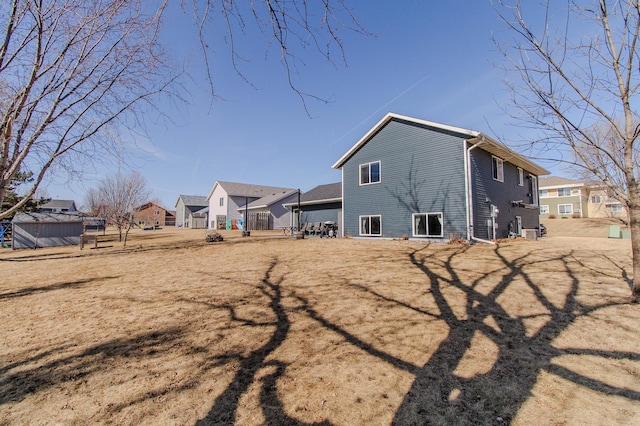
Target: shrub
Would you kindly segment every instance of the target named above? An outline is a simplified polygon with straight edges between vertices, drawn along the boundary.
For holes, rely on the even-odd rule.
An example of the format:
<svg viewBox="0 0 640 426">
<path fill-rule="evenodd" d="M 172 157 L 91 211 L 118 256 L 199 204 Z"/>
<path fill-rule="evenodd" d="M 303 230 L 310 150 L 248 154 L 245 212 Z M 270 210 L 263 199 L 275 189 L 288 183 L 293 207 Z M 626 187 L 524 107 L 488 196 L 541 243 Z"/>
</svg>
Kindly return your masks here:
<svg viewBox="0 0 640 426">
<path fill-rule="evenodd" d="M 554 219 L 557 217 L 553 214 L 551 214 L 547 217 L 550 219 Z"/>
</svg>

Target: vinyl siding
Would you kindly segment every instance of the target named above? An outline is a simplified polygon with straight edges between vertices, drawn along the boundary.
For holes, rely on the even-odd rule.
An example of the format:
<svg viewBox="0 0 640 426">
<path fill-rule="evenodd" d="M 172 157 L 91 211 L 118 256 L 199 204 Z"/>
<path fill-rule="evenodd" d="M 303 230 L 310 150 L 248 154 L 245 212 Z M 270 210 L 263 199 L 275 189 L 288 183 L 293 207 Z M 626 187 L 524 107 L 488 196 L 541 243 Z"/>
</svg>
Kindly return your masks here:
<svg viewBox="0 0 640 426">
<path fill-rule="evenodd" d="M 226 216 L 227 219 L 231 219 L 228 215 L 228 197 L 226 192 L 221 185 L 217 185 L 211 195 L 209 202 L 209 222 L 208 226 L 211 230 L 216 228 L 216 220 L 217 216 Z M 222 206 L 219 205 L 219 199 L 224 197 L 224 205 Z"/>
<path fill-rule="evenodd" d="M 35 248 L 71 245 L 78 245 L 80 241 L 80 236 L 83 230 L 82 222 L 56 223 L 43 223 L 13 223 L 12 246 L 13 249 Z"/>
<path fill-rule="evenodd" d="M 183 199 L 179 199 L 176 205 L 176 221 L 175 226 L 178 227 L 187 227 L 188 215 L 186 212 L 186 207 L 182 200 Z"/>
<path fill-rule="evenodd" d="M 491 219 L 491 204 L 495 205 L 498 209 L 496 232 L 496 238 L 506 238 L 513 227 L 517 216 L 522 217 L 522 228 L 526 229 L 537 228 L 539 224 L 539 210 L 514 206 L 511 201 L 521 201 L 528 204 L 532 203 L 530 173 L 524 169 L 523 187 L 518 185 L 518 168 L 504 159 L 504 181 L 500 182 L 493 179 L 492 168 L 492 155 L 479 147 L 471 151 L 472 197 L 473 201 L 474 237 L 486 239 L 491 238 L 487 221 Z"/>
<path fill-rule="evenodd" d="M 394 118 L 347 160 L 343 166 L 344 235 L 359 236 L 359 215 L 382 215 L 382 237 L 397 238 L 405 234 L 412 237 L 412 213 L 442 212 L 444 240 L 454 235 L 466 236 L 466 214 L 464 176 L 464 138 L 459 135 Z M 359 165 L 376 161 L 381 161 L 381 183 L 359 186 Z"/>
</svg>

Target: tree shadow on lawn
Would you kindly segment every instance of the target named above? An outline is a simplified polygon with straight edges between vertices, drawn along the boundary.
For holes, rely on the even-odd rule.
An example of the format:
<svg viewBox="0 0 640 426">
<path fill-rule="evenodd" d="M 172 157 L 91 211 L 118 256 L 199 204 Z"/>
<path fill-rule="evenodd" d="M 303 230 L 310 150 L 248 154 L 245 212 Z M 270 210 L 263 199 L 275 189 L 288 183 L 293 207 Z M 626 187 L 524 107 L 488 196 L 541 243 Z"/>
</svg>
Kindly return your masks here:
<svg viewBox="0 0 640 426">
<path fill-rule="evenodd" d="M 45 391 L 65 382 L 72 382 L 80 380 L 105 368 L 105 360 L 112 358 L 144 359 L 175 344 L 183 336 L 179 328 L 168 328 L 163 330 L 155 331 L 127 338 L 115 339 L 87 349 L 81 353 L 57 358 L 39 365 L 41 360 L 49 357 L 68 349 L 70 345 L 59 347 L 29 356 L 18 362 L 3 366 L 0 370 L 0 405 L 21 400 L 30 394 Z M 22 369 L 11 373 L 7 373 L 18 366 L 35 365 L 34 367 Z"/>
<path fill-rule="evenodd" d="M 108 276 L 104 277 L 97 277 L 67 282 L 51 285 L 47 285 L 35 287 L 26 287 L 15 291 L 4 293 L 0 293 L 0 300 L 7 299 L 29 296 L 35 294 L 44 293 L 53 291 L 73 289 L 83 287 L 93 282 L 100 282 L 119 278 L 119 276 Z"/>
<path fill-rule="evenodd" d="M 605 395 L 613 395 L 640 402 L 640 392 L 610 385 L 553 363 L 554 358 L 566 355 L 596 356 L 606 359 L 622 359 L 640 361 L 640 353 L 574 348 L 557 349 L 552 342 L 576 320 L 604 308 L 627 304 L 626 302 L 585 305 L 576 299 L 580 282 L 572 269 L 571 262 L 577 262 L 572 253 L 543 260 L 533 260 L 530 253 L 509 261 L 501 252 L 500 246 L 496 246 L 494 254 L 505 267 L 482 275 L 467 284 L 459 276 L 453 265 L 457 257 L 464 256 L 467 246 L 455 250 L 444 260 L 439 260 L 436 253 L 421 255 L 421 249 L 408 254 L 411 263 L 425 275 L 428 292 L 433 298 L 439 310 L 437 314 L 381 294 L 364 285 L 346 283 L 376 298 L 425 316 L 425 323 L 434 318 L 444 321 L 448 326 L 449 332 L 424 366 L 418 366 L 383 351 L 323 317 L 304 297 L 298 296 L 306 313 L 324 327 L 344 337 L 346 341 L 369 354 L 414 376 L 415 381 L 395 414 L 393 424 L 509 424 L 530 395 L 540 374 L 544 371 Z M 548 312 L 549 320 L 536 332 L 527 334 L 526 317 L 514 317 L 497 301 L 516 279 L 522 280 Z M 481 333 L 492 341 L 498 348 L 497 358 L 489 371 L 469 378 L 461 377 L 456 371 L 477 333 Z M 570 282 L 563 305 L 553 303 L 525 270 L 526 266 L 560 261 L 561 269 L 554 272 L 566 276 Z M 462 291 L 465 298 L 465 314 L 456 313 L 445 295 L 446 286 Z M 480 292 L 479 287 L 491 274 L 501 273 L 499 281 L 487 294 Z M 625 271 L 618 267 L 621 275 L 610 277 L 628 279 Z M 497 328 L 488 325 L 493 318 Z"/>
<path fill-rule="evenodd" d="M 611 385 L 579 373 L 553 362 L 558 356 L 573 355 L 640 361 L 640 353 L 576 348 L 559 349 L 553 346 L 554 340 L 577 320 L 601 309 L 626 303 L 613 302 L 589 305 L 579 302 L 577 296 L 580 284 L 576 268 L 582 268 L 573 253 L 534 257 L 532 252 L 510 260 L 501 245 L 486 253 L 501 262 L 500 268 L 468 278 L 457 265 L 463 264 L 469 248 L 465 246 L 435 250 L 427 247 L 407 253 L 408 262 L 424 276 L 424 291 L 408 302 L 384 294 L 374 286 L 346 282 L 344 286 L 360 297 L 365 296 L 422 316 L 426 328 L 435 319 L 448 325 L 448 333 L 424 365 L 417 365 L 378 347 L 373 336 L 369 339 L 332 320 L 297 289 L 285 285 L 286 274 L 274 279 L 274 270 L 279 264 L 277 258 L 271 262 L 260 281 L 248 285 L 264 298 L 250 296 L 261 307 L 264 299 L 273 319 L 265 320 L 243 317 L 233 302 L 212 303 L 195 299 L 182 302 L 204 303 L 208 309 L 228 311 L 230 328 L 237 326 L 263 330 L 267 342 L 245 354 L 241 352 L 215 353 L 215 347 L 196 347 L 186 342 L 184 327 L 168 328 L 127 338 L 117 339 L 86 349 L 82 353 L 42 363 L 54 350 L 26 357 L 19 372 L 11 366 L 0 370 L 0 405 L 21 400 L 30 394 L 53 388 L 60 383 L 75 381 L 104 369 L 104 359 L 116 357 L 132 357 L 141 360 L 179 346 L 182 356 L 195 352 L 204 357 L 198 367 L 198 374 L 175 388 L 145 392 L 111 409 L 112 412 L 130 407 L 163 394 L 181 392 L 202 382 L 207 372 L 222 364 L 235 363 L 233 377 L 212 402 L 208 413 L 197 421 L 198 425 L 238 423 L 241 397 L 257 386 L 260 408 L 266 424 L 330 424 L 326 422 L 304 423 L 289 415 L 278 393 L 278 382 L 285 374 L 288 364 L 272 356 L 290 336 L 292 313 L 305 315 L 325 330 L 341 336 L 347 344 L 414 377 L 413 384 L 395 413 L 394 424 L 509 424 L 530 396 L 539 374 L 546 372 L 605 395 L 614 395 L 633 401 L 640 401 L 640 392 Z M 527 331 L 526 316 L 516 316 L 503 305 L 506 292 L 515 282 L 525 285 L 538 303 L 544 308 L 546 321 L 536 332 Z M 479 332 L 498 347 L 496 360 L 488 371 L 467 378 L 455 372 Z M 528 272 L 549 264 L 555 265 L 551 274 L 566 281 L 562 303 L 545 294 L 546 289 Z M 613 272 L 590 271 L 595 277 L 629 278 L 611 259 Z M 433 310 L 420 307 L 418 299 L 426 297 L 434 301 Z M 451 288 L 464 296 L 451 299 Z M 283 302 L 287 299 L 296 303 L 289 307 Z M 22 368 L 30 364 L 35 365 L 29 369 Z"/>
<path fill-rule="evenodd" d="M 240 398 L 256 380 L 257 373 L 261 370 L 267 368 L 274 372 L 263 377 L 260 389 L 260 403 L 266 424 L 306 425 L 310 423 L 305 423 L 288 416 L 277 394 L 277 379 L 283 375 L 287 366 L 285 362 L 266 360 L 269 356 L 281 346 L 287 338 L 291 325 L 286 308 L 282 305 L 283 293 L 281 285 L 285 276 L 280 277 L 277 281 L 270 277 L 277 264 L 277 260 L 273 260 L 262 281 L 258 287 L 261 293 L 269 299 L 269 307 L 275 315 L 276 321 L 272 324 L 257 324 L 252 320 L 244 320 L 239 318 L 232 307 L 227 306 L 234 321 L 246 322 L 249 326 L 258 326 L 269 325 L 276 327 L 266 344 L 250 352 L 248 356 L 241 357 L 240 364 L 234 377 L 229 385 L 215 400 L 207 415 L 195 424 L 200 425 L 235 425 Z M 328 423 L 323 423 L 314 423 L 321 425 Z"/>
<path fill-rule="evenodd" d="M 540 373 L 544 371 L 606 395 L 615 395 L 640 402 L 640 392 L 616 387 L 582 375 L 553 363 L 554 358 L 569 354 L 594 355 L 608 359 L 640 360 L 640 353 L 578 349 L 558 349 L 553 346 L 553 341 L 580 317 L 589 315 L 597 310 L 623 303 L 607 303 L 588 306 L 576 299 L 580 283 L 570 264 L 576 260 L 571 253 L 557 258 L 535 261 L 530 253 L 509 261 L 502 253 L 500 246 L 496 246 L 494 253 L 503 265 L 499 282 L 486 295 L 477 289 L 489 274 L 483 274 L 470 283 L 463 283 L 452 264 L 456 257 L 465 254 L 463 249 L 454 252 L 443 262 L 431 256 L 421 256 L 419 250 L 410 254 L 411 263 L 425 275 L 427 285 L 440 311 L 440 317 L 449 327 L 449 333 L 425 365 L 416 372 L 414 384 L 396 413 L 394 424 L 407 424 L 426 421 L 447 424 L 491 424 L 510 423 L 524 402 L 528 399 Z M 549 320 L 537 331 L 529 335 L 523 318 L 511 316 L 498 300 L 516 279 L 522 280 L 548 312 Z M 489 338 L 498 348 L 497 358 L 490 371 L 468 378 L 460 377 L 455 371 L 477 332 Z M 562 262 L 562 272 L 569 279 L 569 289 L 562 306 L 552 302 L 524 268 L 549 261 Z M 465 315 L 455 315 L 442 290 L 449 285 L 463 292 L 466 298 Z M 436 272 L 432 264 L 445 268 L 446 274 Z M 486 324 L 491 317 L 496 322 L 497 329 Z"/>
<path fill-rule="evenodd" d="M 298 301 L 296 311 L 302 312 L 326 329 L 343 337 L 347 343 L 386 363 L 415 376 L 414 383 L 395 413 L 393 424 L 509 424 L 530 396 L 540 374 L 546 372 L 606 395 L 613 395 L 640 402 L 640 392 L 610 385 L 553 363 L 553 359 L 566 355 L 584 355 L 612 359 L 640 360 L 640 353 L 573 348 L 559 349 L 553 346 L 554 339 L 578 319 L 601 309 L 627 303 L 617 302 L 587 305 L 576 300 L 580 282 L 573 269 L 579 263 L 572 253 L 535 260 L 531 253 L 510 260 L 503 254 L 500 246 L 496 246 L 493 254 L 504 267 L 480 275 L 470 282 L 464 282 L 453 265 L 469 247 L 454 248 L 444 260 L 438 259 L 438 252 L 414 251 L 408 255 L 410 261 L 426 278 L 425 284 L 439 311 L 434 313 L 379 293 L 365 285 L 346 284 L 381 300 L 423 315 L 430 321 L 435 318 L 445 322 L 450 330 L 424 366 L 415 365 L 389 353 L 328 319 L 303 296 L 292 290 L 284 293 Z M 275 262 L 262 280 L 261 291 L 270 298 L 270 307 L 276 315 L 277 323 L 269 341 L 243 359 L 231 384 L 216 399 L 208 415 L 196 424 L 234 424 L 240 398 L 254 382 L 259 369 L 271 367 L 271 373 L 261 379 L 260 401 L 266 424 L 304 424 L 287 415 L 277 393 L 277 381 L 285 372 L 287 363 L 267 359 L 286 339 L 291 325 L 286 310 L 282 305 L 283 291 L 281 284 L 284 277 L 275 283 L 270 278 Z M 527 334 L 526 316 L 518 317 L 509 313 L 498 300 L 516 279 L 525 283 L 535 298 L 546 309 L 548 320 L 535 332 Z M 499 348 L 496 360 L 488 372 L 465 378 L 455 372 L 478 332 L 487 337 Z M 566 277 L 568 284 L 563 304 L 551 300 L 525 269 L 549 263 L 560 265 L 552 273 Z M 464 314 L 456 313 L 445 294 L 445 287 L 455 288 L 464 294 Z M 494 283 L 496 274 L 499 278 L 489 291 L 481 292 L 480 287 L 487 281 Z M 625 271 L 618 267 L 619 274 L 610 277 L 628 279 Z M 489 320 L 494 320 L 497 327 L 491 326 Z"/>
</svg>

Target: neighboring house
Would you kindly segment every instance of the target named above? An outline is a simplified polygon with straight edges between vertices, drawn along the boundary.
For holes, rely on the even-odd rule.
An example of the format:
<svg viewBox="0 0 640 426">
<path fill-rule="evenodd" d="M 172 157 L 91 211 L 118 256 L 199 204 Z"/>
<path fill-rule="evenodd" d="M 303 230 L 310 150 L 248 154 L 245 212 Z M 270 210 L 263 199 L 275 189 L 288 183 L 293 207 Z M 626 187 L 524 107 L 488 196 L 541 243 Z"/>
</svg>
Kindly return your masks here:
<svg viewBox="0 0 640 426">
<path fill-rule="evenodd" d="M 189 214 L 188 221 L 189 227 L 195 229 L 207 229 L 209 208 L 208 206 L 196 211 Z"/>
<path fill-rule="evenodd" d="M 179 195 L 175 205 L 176 209 L 176 218 L 175 227 L 193 228 L 206 228 L 207 222 L 209 204 L 208 203 L 207 196 L 193 195 Z"/>
<path fill-rule="evenodd" d="M 74 200 L 51 200 L 46 203 L 38 207 L 38 212 L 43 213 L 55 213 L 74 212 L 78 211 L 77 210 Z"/>
<path fill-rule="evenodd" d="M 175 220 L 175 214 L 154 203 L 150 202 L 140 206 L 134 214 L 134 222 L 141 226 L 148 227 L 153 227 L 174 226 Z"/>
<path fill-rule="evenodd" d="M 540 215 L 542 219 L 553 217 L 582 217 L 598 218 L 611 217 L 626 218 L 626 212 L 622 204 L 618 201 L 608 196 L 606 191 L 601 184 L 584 181 L 580 181 L 554 176 L 541 178 L 539 183 L 540 205 Z"/>
<path fill-rule="evenodd" d="M 265 196 L 238 208 L 238 213 L 242 215 L 243 221 L 243 229 L 250 230 L 267 230 L 278 229 L 290 226 L 291 216 L 289 211 L 284 204 L 290 202 L 298 197 L 298 190 L 292 189 L 284 189 Z M 245 213 L 248 218 L 248 222 L 245 218 Z"/>
<path fill-rule="evenodd" d="M 549 172 L 483 133 L 391 113 L 384 117 L 332 166 L 342 171 L 342 229 L 344 234 L 361 237 L 402 237 L 439 241 L 461 238 L 480 240 L 501 238 L 517 235 L 534 236 L 539 226 L 537 177 Z"/>
<path fill-rule="evenodd" d="M 20 212 L 15 215 L 12 221 L 13 230 L 12 235 L 12 249 L 37 248 L 70 245 L 76 245 L 80 243 L 80 236 L 83 231 L 83 218 L 80 214 L 68 213 L 32 213 Z"/>
<path fill-rule="evenodd" d="M 320 185 L 306 192 L 300 196 L 300 223 L 335 222 L 338 226 L 338 236 L 341 236 L 341 229 L 339 225 L 342 221 L 342 182 L 327 184 Z M 298 203 L 296 199 L 293 201 L 284 205 L 292 212 L 290 226 L 298 228 Z"/>
<path fill-rule="evenodd" d="M 244 206 L 264 197 L 288 191 L 297 191 L 297 189 L 258 185 L 221 181 L 216 181 L 207 197 L 209 205 L 209 229 L 232 229 L 237 220 L 241 219 L 244 213 Z"/>
</svg>

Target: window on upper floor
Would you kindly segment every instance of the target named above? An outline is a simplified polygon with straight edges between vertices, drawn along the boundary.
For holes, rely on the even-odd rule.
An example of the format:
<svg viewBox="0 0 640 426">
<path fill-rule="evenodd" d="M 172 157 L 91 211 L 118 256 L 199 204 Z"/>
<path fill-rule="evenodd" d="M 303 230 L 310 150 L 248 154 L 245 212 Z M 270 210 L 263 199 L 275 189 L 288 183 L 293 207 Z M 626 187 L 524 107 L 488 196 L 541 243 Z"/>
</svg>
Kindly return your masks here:
<svg viewBox="0 0 640 426">
<path fill-rule="evenodd" d="M 539 203 L 539 194 L 538 181 L 536 176 L 530 175 L 529 174 L 530 184 L 530 191 L 531 204 L 536 205 L 540 204 Z"/>
<path fill-rule="evenodd" d="M 360 235 L 365 236 L 378 236 L 382 235 L 381 226 L 381 215 L 368 215 L 359 217 L 360 225 Z"/>
<path fill-rule="evenodd" d="M 517 182 L 518 186 L 523 186 L 524 184 L 524 172 L 522 168 L 518 167 L 517 170 L 518 175 L 517 176 Z"/>
<path fill-rule="evenodd" d="M 594 204 L 600 204 L 602 203 L 602 199 L 601 195 L 592 195 L 591 198 L 591 203 Z"/>
<path fill-rule="evenodd" d="M 220 207 L 224 206 L 224 197 L 220 197 L 219 202 L 219 206 L 222 206 Z"/>
<path fill-rule="evenodd" d="M 381 165 L 380 161 L 373 162 L 360 165 L 360 185 L 364 185 L 378 183 L 381 181 Z"/>
<path fill-rule="evenodd" d="M 571 196 L 571 188 L 558 188 L 558 196 Z"/>
<path fill-rule="evenodd" d="M 492 159 L 492 173 L 493 179 L 500 182 L 504 182 L 504 164 L 503 160 L 497 157 L 493 156 Z"/>
<path fill-rule="evenodd" d="M 624 211 L 623 206 L 618 204 L 613 204 L 615 205 L 611 205 L 611 212 L 614 213 L 621 213 Z"/>
<path fill-rule="evenodd" d="M 541 189 L 539 192 L 539 196 L 542 197 L 547 197 L 548 195 L 548 190 L 546 189 Z"/>
<path fill-rule="evenodd" d="M 415 213 L 412 215 L 413 219 L 413 236 L 422 237 L 436 237 L 440 238 L 443 237 L 443 214 L 440 212 L 436 213 Z"/>
</svg>

